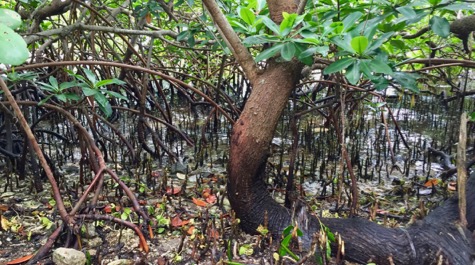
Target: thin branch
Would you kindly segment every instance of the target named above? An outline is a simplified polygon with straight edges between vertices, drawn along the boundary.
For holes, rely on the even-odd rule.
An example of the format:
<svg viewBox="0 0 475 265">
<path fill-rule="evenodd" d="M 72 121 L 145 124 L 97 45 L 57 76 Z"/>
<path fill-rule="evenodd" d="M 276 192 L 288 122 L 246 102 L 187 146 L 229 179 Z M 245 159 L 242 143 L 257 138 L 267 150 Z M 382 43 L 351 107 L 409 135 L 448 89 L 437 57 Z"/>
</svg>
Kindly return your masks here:
<svg viewBox="0 0 475 265">
<path fill-rule="evenodd" d="M 52 171 L 41 149 L 38 144 L 34 135 L 16 101 L 12 94 L 5 83 L 1 77 L 0 80 L 0 86 L 14 111 L 15 114 L 18 119 L 25 134 L 33 149 L 37 155 L 40 162 L 50 183 L 51 187 L 53 191 L 53 196 L 57 206 L 58 211 L 63 221 L 68 224 L 72 224 L 74 220 L 67 212 L 59 190 L 59 188 Z"/>
<path fill-rule="evenodd" d="M 104 65 L 121 68 L 133 70 L 138 72 L 147 73 L 159 76 L 164 79 L 175 84 L 177 84 L 187 89 L 191 90 L 195 93 L 201 96 L 204 100 L 208 102 L 220 112 L 230 123 L 234 123 L 234 121 L 230 115 L 225 111 L 215 102 L 208 96 L 204 93 L 198 89 L 190 85 L 183 81 L 159 71 L 156 71 L 142 67 L 138 66 L 121 63 L 104 61 L 62 61 L 60 62 L 52 62 L 36 64 L 25 65 L 20 67 L 16 67 L 15 70 L 18 71 L 38 68 L 50 66 L 54 66 L 61 67 L 59 66 L 78 65 Z M 0 74 L 11 71 L 11 69 L 7 69 L 5 72 L 0 70 Z"/>
<path fill-rule="evenodd" d="M 165 36 L 169 36 L 174 38 L 178 35 L 176 32 L 169 30 L 158 30 L 154 31 L 142 30 L 135 30 L 104 26 L 88 25 L 80 22 L 74 24 L 55 29 L 45 31 L 41 32 L 35 33 L 24 38 L 28 45 L 39 40 L 45 38 L 55 35 L 58 35 L 63 37 L 71 34 L 71 32 L 80 30 L 82 31 L 89 30 L 87 31 L 106 32 L 119 34 L 130 35 L 140 35 L 153 37 L 158 38 Z"/>
<path fill-rule="evenodd" d="M 239 64 L 243 69 L 247 77 L 252 83 L 256 78 L 258 71 L 258 67 L 254 61 L 253 57 L 241 41 L 241 40 L 231 26 L 215 1 L 216 0 L 203 0 L 204 5 L 212 17 L 216 25 L 224 40 L 232 52 Z"/>
</svg>

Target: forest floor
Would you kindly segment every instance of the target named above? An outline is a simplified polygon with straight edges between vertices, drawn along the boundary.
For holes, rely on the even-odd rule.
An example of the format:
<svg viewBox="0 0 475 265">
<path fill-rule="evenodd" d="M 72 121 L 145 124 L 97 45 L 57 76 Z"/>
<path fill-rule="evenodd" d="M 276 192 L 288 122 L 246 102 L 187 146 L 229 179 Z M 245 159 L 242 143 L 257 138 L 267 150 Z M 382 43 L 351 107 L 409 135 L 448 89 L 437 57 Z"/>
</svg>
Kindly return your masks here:
<svg viewBox="0 0 475 265">
<path fill-rule="evenodd" d="M 276 258 L 281 241 L 271 239 L 265 232 L 259 235 L 248 235 L 239 230 L 239 220 L 233 217 L 225 193 L 225 177 L 222 171 L 207 169 L 186 174 L 178 172 L 172 174 L 158 171 L 152 171 L 140 181 L 126 177 L 121 178 L 135 193 L 140 204 L 151 218 L 150 229 L 153 235 L 148 237 L 150 252 L 146 255 L 139 247 L 139 238 L 132 230 L 108 221 L 93 221 L 77 220 L 79 235 L 73 237 L 73 242 L 70 246 L 80 250 L 87 254 L 89 264 L 106 264 L 123 259 L 129 262 L 125 264 L 278 264 Z M 21 264 L 21 258 L 27 259 L 45 244 L 52 232 L 61 222 L 59 215 L 55 209 L 51 191 L 46 184 L 44 192 L 34 193 L 28 181 L 18 187 L 8 185 L 8 189 L 0 194 L 0 264 Z M 363 218 L 373 218 L 376 222 L 389 226 L 403 226 L 426 214 L 427 209 L 438 202 L 442 196 L 421 197 L 414 193 L 414 189 L 403 183 L 395 182 L 394 178 L 392 182 L 381 183 L 361 182 L 359 187 L 362 194 L 360 213 Z M 91 213 L 113 216 L 125 220 L 136 222 L 138 218 L 133 209 L 130 199 L 123 194 L 111 180 L 107 180 L 104 191 L 96 208 Z M 60 185 L 67 208 L 71 206 L 86 187 L 78 188 L 77 175 L 80 169 L 71 163 L 59 170 L 65 176 Z M 327 217 L 345 217 L 345 207 L 338 213 L 329 210 L 335 208 L 335 197 L 329 196 L 322 200 L 317 200 L 310 182 L 303 185 L 310 208 L 315 210 L 317 214 Z M 65 246 L 68 232 L 63 230 L 52 249 Z M 273 194 L 277 201 L 283 201 L 283 189 L 274 189 Z M 289 255 L 282 255 L 283 264 L 297 264 Z M 52 264 L 51 254 L 40 260 L 40 264 Z M 424 191 L 436 182 L 424 185 L 417 191 L 420 196 Z M 294 244 L 293 253 L 303 256 L 307 253 L 299 253 L 298 244 Z M 1 178 L 2 190 L 7 186 L 5 182 L 7 178 Z M 314 258 L 307 261 L 317 264 Z M 118 169 L 119 175 L 127 175 Z M 140 184 L 149 181 L 148 185 Z"/>
</svg>

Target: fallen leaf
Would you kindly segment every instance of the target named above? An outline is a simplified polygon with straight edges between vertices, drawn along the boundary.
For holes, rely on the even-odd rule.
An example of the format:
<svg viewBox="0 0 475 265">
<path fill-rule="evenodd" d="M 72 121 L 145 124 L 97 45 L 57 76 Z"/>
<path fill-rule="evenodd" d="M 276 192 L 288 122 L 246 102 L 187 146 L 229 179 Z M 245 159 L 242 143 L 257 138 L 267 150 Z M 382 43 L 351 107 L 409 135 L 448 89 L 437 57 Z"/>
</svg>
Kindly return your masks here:
<svg viewBox="0 0 475 265">
<path fill-rule="evenodd" d="M 14 265 L 23 263 L 31 259 L 34 255 L 32 254 L 30 255 L 29 255 L 19 258 L 16 259 L 6 263 L 6 265 Z"/>
<path fill-rule="evenodd" d="M 208 237 L 213 239 L 218 240 L 219 238 L 219 232 L 215 229 L 214 228 L 210 228 L 209 230 L 208 228 Z"/>
<path fill-rule="evenodd" d="M 194 204 L 196 204 L 198 206 L 203 207 L 207 206 L 207 203 L 199 199 L 193 198 L 192 199 Z"/>
<path fill-rule="evenodd" d="M 181 187 L 167 187 L 166 189 L 166 193 L 169 195 L 175 195 L 181 192 Z"/>
<path fill-rule="evenodd" d="M 0 211 L 4 211 L 4 212 L 8 210 L 9 209 L 8 205 L 0 205 Z"/>
<path fill-rule="evenodd" d="M 217 199 L 215 195 L 213 194 L 209 195 L 206 199 L 206 203 L 207 202 L 211 204 L 215 203 Z"/>
<path fill-rule="evenodd" d="M 439 180 L 434 178 L 433 179 L 429 179 L 424 185 L 425 187 L 429 188 L 433 186 L 436 186 L 439 182 Z"/>
<path fill-rule="evenodd" d="M 205 188 L 202 193 L 203 198 L 208 198 L 211 194 L 211 189 L 209 188 Z"/>
<path fill-rule="evenodd" d="M 9 230 L 12 224 L 9 220 L 1 215 L 0 216 L 0 227 L 4 230 L 6 231 Z"/>
<path fill-rule="evenodd" d="M 104 208 L 104 212 L 108 214 L 110 214 L 112 211 L 112 207 L 110 205 L 106 205 Z"/>
<path fill-rule="evenodd" d="M 172 218 L 170 223 L 172 226 L 173 227 L 180 227 L 185 225 L 189 223 L 191 221 L 187 220 L 182 220 L 180 217 L 180 215 L 176 215 L 176 216 Z"/>
<path fill-rule="evenodd" d="M 188 235 L 192 235 L 195 229 L 195 226 L 190 226 L 187 231 L 187 233 Z"/>
</svg>

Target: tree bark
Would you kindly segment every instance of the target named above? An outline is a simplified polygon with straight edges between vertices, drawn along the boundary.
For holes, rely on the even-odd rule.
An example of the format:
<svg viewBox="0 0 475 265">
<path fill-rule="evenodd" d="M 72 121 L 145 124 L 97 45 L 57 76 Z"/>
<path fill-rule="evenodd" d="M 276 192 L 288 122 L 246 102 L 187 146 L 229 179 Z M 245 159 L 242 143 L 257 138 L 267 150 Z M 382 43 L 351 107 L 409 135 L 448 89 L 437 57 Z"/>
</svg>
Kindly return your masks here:
<svg viewBox="0 0 475 265">
<path fill-rule="evenodd" d="M 259 224 L 264 224 L 265 213 L 263 211 L 262 204 L 266 205 L 268 225 L 271 230 L 280 231 L 290 222 L 290 216 L 288 210 L 277 204 L 266 191 L 266 186 L 264 182 L 265 168 L 269 152 L 269 148 L 273 135 L 282 112 L 287 102 L 291 92 L 300 78 L 301 64 L 293 62 L 279 63 L 272 60 L 264 73 L 259 76 L 254 83 L 252 92 L 239 118 L 234 124 L 230 146 L 230 161 L 228 167 L 228 194 L 232 207 L 241 220 L 241 224 L 245 231 L 254 233 Z"/>
</svg>

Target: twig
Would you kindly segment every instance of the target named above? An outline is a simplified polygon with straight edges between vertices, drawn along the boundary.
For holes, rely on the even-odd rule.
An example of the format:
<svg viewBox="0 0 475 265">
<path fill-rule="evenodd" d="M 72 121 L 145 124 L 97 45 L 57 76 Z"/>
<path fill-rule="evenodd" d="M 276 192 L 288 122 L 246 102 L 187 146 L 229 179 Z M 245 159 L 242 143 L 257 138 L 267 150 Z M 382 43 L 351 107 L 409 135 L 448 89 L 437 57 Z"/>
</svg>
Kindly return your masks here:
<svg viewBox="0 0 475 265">
<path fill-rule="evenodd" d="M 467 227 L 468 221 L 467 223 L 466 213 L 467 209 L 466 194 L 467 170 L 465 166 L 466 162 L 466 153 L 467 131 L 467 116 L 466 112 L 462 112 L 460 120 L 459 141 L 457 151 L 457 179 L 458 199 L 460 223 L 463 227 Z"/>
</svg>

